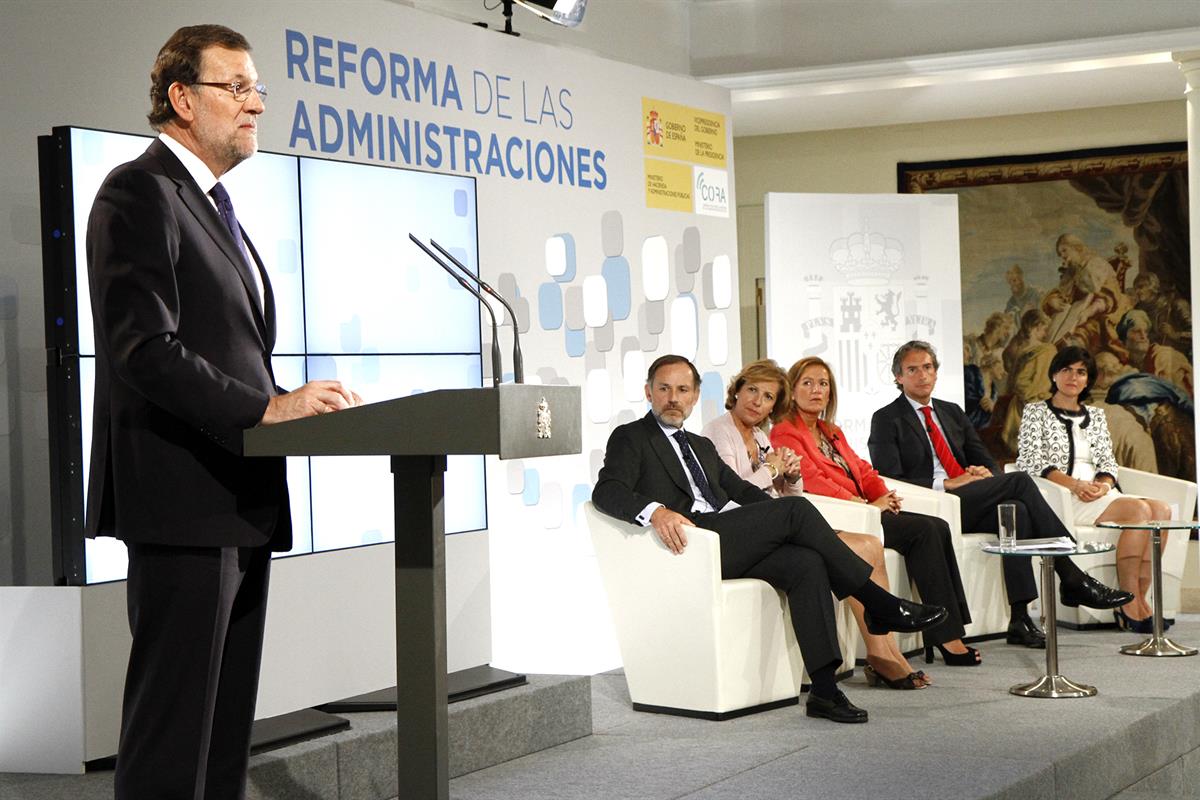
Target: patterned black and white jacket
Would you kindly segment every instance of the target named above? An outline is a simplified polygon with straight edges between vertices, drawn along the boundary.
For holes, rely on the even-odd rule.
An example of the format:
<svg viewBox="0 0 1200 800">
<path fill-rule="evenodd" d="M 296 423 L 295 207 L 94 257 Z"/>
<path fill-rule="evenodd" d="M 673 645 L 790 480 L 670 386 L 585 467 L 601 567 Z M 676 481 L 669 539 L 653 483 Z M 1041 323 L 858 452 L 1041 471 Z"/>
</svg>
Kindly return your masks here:
<svg viewBox="0 0 1200 800">
<path fill-rule="evenodd" d="M 1097 478 L 1105 473 L 1116 482 L 1118 469 L 1104 411 L 1098 408 L 1084 405 L 1084 416 L 1072 418 L 1056 411 L 1047 400 L 1027 404 L 1024 408 L 1018 436 L 1018 449 L 1017 468 L 1028 473 L 1044 477 L 1055 468 L 1071 476 L 1075 458 L 1075 451 L 1072 430 L 1073 425 L 1078 424 L 1089 444 Z"/>
</svg>

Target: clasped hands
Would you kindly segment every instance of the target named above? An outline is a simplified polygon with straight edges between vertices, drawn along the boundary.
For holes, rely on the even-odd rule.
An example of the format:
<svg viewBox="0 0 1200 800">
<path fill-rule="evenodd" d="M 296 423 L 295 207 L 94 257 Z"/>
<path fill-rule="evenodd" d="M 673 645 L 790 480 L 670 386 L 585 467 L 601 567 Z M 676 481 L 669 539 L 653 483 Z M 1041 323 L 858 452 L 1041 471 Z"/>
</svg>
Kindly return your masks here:
<svg viewBox="0 0 1200 800">
<path fill-rule="evenodd" d="M 780 447 L 767 454 L 764 461 L 773 467 L 778 475 L 784 476 L 790 483 L 794 483 L 801 478 L 801 457 L 788 447 Z"/>
<path fill-rule="evenodd" d="M 335 380 L 319 380 L 309 382 L 293 391 L 271 397 L 261 420 L 260 425 L 268 425 L 286 421 L 340 410 L 361 405 L 362 401 L 359 395 Z"/>
<path fill-rule="evenodd" d="M 1097 480 L 1090 481 L 1076 480 L 1069 490 L 1082 501 L 1087 502 L 1098 499 L 1108 493 L 1111 487 L 1107 481 Z"/>
<path fill-rule="evenodd" d="M 882 495 L 869 503 L 883 511 L 897 514 L 901 511 L 902 499 L 894 489 Z"/>
<path fill-rule="evenodd" d="M 944 481 L 943 486 L 946 489 L 953 489 L 978 480 L 994 477 L 992 472 L 986 467 L 979 465 L 966 466 L 964 472 L 955 478 L 949 478 Z"/>
</svg>

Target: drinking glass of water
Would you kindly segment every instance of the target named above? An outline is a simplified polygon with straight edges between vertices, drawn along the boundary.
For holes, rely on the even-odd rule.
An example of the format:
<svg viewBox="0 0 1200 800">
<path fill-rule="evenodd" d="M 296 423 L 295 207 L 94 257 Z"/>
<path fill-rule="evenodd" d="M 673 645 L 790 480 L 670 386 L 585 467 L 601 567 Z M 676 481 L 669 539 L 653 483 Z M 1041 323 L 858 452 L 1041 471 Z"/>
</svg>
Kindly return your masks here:
<svg viewBox="0 0 1200 800">
<path fill-rule="evenodd" d="M 1002 503 L 997 506 L 998 520 L 998 535 L 1000 548 L 1004 550 L 1014 549 L 1016 544 L 1016 506 L 1012 503 Z"/>
</svg>

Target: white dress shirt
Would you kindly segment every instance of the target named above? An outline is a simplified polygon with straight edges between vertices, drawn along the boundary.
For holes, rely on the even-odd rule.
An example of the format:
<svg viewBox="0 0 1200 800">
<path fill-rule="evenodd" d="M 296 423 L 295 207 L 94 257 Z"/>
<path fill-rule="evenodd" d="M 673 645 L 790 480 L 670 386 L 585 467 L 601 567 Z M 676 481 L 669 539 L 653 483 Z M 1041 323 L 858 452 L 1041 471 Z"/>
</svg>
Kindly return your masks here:
<svg viewBox="0 0 1200 800">
<path fill-rule="evenodd" d="M 218 181 L 206 164 L 194 153 L 181 143 L 165 133 L 160 133 L 158 139 L 165 144 L 180 161 L 214 208 L 218 208 L 210 192 Z M 253 277 L 257 291 L 256 300 L 261 311 L 265 294 L 264 281 L 257 265 L 247 252 L 244 244 L 240 239 L 237 243 L 244 259 L 250 268 L 250 272 Z"/>
<path fill-rule="evenodd" d="M 693 498 L 692 513 L 710 513 L 716 510 L 705 500 L 683 458 L 680 446 L 674 437 L 675 432 L 683 429 L 665 425 L 656 419 L 659 426 L 671 445 L 679 461 L 690 487 Z M 637 515 L 636 520 L 642 527 L 650 526 L 650 519 L 655 510 L 664 506 L 658 502 L 651 502 Z M 728 511 L 741 506 L 735 501 L 729 500 L 719 511 Z"/>
<path fill-rule="evenodd" d="M 933 489 L 944 492 L 944 482 L 949 476 L 937 455 L 925 424 L 925 415 L 920 409 L 925 407 L 905 394 L 905 398 L 913 409 L 918 418 L 922 429 L 925 433 L 933 458 Z M 945 435 L 945 429 L 941 424 L 935 408 L 930 416 L 933 422 L 942 433 L 944 439 L 949 443 Z M 928 405 L 932 409 L 931 401 Z"/>
</svg>

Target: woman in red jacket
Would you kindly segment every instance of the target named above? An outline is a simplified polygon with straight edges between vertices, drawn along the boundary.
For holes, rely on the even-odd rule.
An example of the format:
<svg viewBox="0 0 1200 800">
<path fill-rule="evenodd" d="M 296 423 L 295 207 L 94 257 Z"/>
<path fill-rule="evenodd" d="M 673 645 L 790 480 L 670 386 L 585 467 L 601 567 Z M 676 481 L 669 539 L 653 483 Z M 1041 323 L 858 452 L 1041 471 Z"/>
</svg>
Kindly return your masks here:
<svg viewBox="0 0 1200 800">
<path fill-rule="evenodd" d="M 792 390 L 791 412 L 771 429 L 770 440 L 775 448 L 787 447 L 801 456 L 802 481 L 806 492 L 871 504 L 881 508 L 885 546 L 903 554 L 908 572 L 916 585 L 923 602 L 939 604 L 948 610 L 946 622 L 923 633 L 927 648 L 927 660 L 932 659 L 931 647 L 938 647 L 947 665 L 971 667 L 980 663 L 979 652 L 961 642 L 970 616 L 947 522 L 937 517 L 901 511 L 902 498 L 888 488 L 871 464 L 857 456 L 834 421 L 837 403 L 836 386 L 830 366 L 818 357 L 807 357 L 795 363 L 787 373 Z"/>
</svg>

